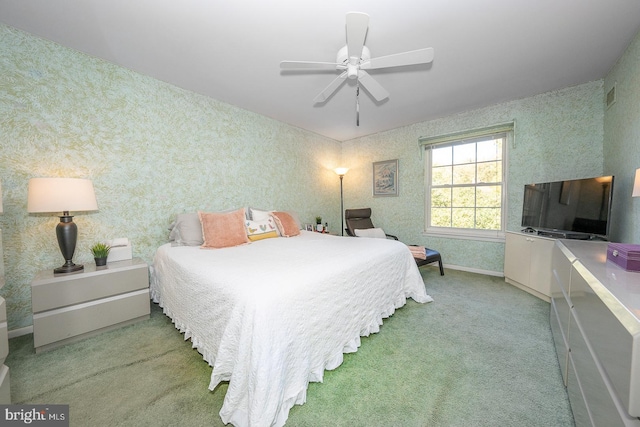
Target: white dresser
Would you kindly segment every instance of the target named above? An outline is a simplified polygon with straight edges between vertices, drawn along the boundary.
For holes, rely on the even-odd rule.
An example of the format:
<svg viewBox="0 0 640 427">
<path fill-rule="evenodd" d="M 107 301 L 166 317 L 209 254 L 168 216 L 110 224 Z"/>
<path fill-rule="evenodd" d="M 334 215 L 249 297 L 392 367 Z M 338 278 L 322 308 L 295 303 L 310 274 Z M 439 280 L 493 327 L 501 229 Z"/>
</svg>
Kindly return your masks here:
<svg viewBox="0 0 640 427">
<path fill-rule="evenodd" d="M 569 240 L 557 240 L 552 255 L 551 310 L 551 327 L 562 372 L 577 426 L 640 426 L 640 320 L 640 273 L 627 271 L 606 260 L 607 243 Z"/>
</svg>

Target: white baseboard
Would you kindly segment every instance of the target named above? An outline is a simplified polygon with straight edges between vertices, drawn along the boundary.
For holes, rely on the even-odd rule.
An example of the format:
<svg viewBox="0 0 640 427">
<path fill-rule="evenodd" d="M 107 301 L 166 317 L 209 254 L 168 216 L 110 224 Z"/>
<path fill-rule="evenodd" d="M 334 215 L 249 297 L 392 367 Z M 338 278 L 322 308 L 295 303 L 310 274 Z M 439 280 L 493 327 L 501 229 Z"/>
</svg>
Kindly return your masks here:
<svg viewBox="0 0 640 427">
<path fill-rule="evenodd" d="M 480 269 L 461 266 L 454 265 L 444 264 L 444 269 L 449 269 L 463 271 L 480 274 L 499 277 L 504 277 L 504 273 L 499 271 L 493 271 Z"/>
<path fill-rule="evenodd" d="M 8 337 L 9 339 L 29 334 L 33 333 L 33 326 L 27 326 L 29 327 L 25 327 L 8 331 Z"/>
</svg>

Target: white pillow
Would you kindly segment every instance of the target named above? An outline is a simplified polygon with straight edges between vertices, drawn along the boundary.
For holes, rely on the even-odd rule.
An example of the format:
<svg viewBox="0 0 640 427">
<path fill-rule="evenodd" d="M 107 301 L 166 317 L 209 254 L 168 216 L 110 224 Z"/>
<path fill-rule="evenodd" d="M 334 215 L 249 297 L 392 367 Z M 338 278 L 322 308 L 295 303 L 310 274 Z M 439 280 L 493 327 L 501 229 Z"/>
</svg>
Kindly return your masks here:
<svg viewBox="0 0 640 427">
<path fill-rule="evenodd" d="M 250 207 L 249 210 L 250 213 L 248 219 L 252 220 L 253 221 L 265 221 L 269 219 L 270 217 L 270 211 L 259 209 L 257 209 Z"/>
<path fill-rule="evenodd" d="M 377 238 L 381 238 L 385 239 L 386 238 L 386 234 L 384 232 L 381 228 L 371 228 L 369 229 L 355 229 L 354 231 L 357 237 Z"/>
<path fill-rule="evenodd" d="M 174 245 L 195 246 L 199 246 L 204 244 L 202 226 L 197 213 L 183 213 L 177 215 L 176 220 L 170 225 L 169 241 L 174 242 Z"/>
</svg>

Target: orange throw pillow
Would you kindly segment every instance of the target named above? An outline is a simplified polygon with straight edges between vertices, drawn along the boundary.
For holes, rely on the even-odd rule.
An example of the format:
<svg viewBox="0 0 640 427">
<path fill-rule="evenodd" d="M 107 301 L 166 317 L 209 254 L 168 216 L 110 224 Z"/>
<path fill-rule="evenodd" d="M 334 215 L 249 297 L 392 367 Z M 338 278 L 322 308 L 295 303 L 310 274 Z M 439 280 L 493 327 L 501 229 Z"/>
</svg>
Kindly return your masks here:
<svg viewBox="0 0 640 427">
<path fill-rule="evenodd" d="M 249 243 L 245 227 L 245 208 L 239 210 L 227 213 L 209 213 L 198 211 L 198 215 L 202 225 L 204 242 L 200 248 L 222 248 L 236 246 Z"/>
<path fill-rule="evenodd" d="M 291 237 L 299 235 L 300 233 L 297 222 L 295 220 L 289 213 L 285 212 L 272 212 L 271 214 L 273 217 L 280 232 L 283 237 Z"/>
</svg>

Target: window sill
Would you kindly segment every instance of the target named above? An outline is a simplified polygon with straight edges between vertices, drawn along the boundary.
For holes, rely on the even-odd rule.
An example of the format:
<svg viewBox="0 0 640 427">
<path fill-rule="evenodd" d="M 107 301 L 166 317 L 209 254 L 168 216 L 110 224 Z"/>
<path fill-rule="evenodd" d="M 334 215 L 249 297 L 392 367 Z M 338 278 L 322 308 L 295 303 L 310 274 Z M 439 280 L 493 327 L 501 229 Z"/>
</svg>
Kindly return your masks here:
<svg viewBox="0 0 640 427">
<path fill-rule="evenodd" d="M 505 240 L 505 231 L 489 231 L 485 232 L 474 230 L 439 229 L 429 229 L 422 233 L 425 236 L 432 237 L 479 241 L 494 242 L 498 242 L 503 243 Z"/>
</svg>

